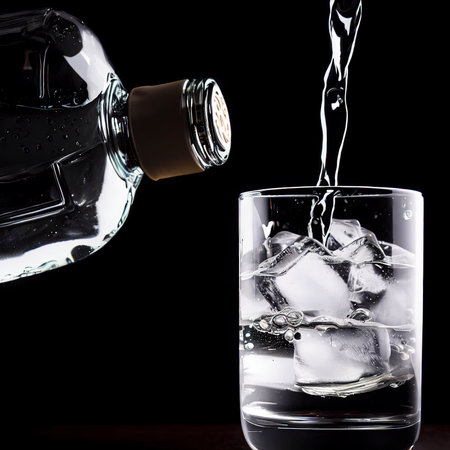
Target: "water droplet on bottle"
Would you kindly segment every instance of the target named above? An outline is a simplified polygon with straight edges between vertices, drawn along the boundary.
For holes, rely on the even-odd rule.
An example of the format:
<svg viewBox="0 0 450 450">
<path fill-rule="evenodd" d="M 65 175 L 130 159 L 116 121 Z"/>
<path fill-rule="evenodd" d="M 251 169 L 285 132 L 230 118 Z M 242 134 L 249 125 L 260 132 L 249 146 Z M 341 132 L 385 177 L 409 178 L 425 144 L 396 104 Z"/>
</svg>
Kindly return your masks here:
<svg viewBox="0 0 450 450">
<path fill-rule="evenodd" d="M 23 149 L 24 153 L 28 153 L 26 154 L 30 153 L 30 148 L 25 146 L 22 146 L 22 151 Z"/>
<path fill-rule="evenodd" d="M 264 319 L 260 320 L 259 324 L 261 328 L 261 329 L 266 330 L 270 328 L 270 326 L 268 322 Z"/>
<path fill-rule="evenodd" d="M 299 340 L 301 339 L 301 334 L 300 332 L 296 332 L 294 335 L 294 339 Z"/>
<path fill-rule="evenodd" d="M 403 216 L 405 220 L 410 220 L 412 218 L 413 214 L 412 210 L 407 209 L 407 210 L 404 211 Z"/>
<path fill-rule="evenodd" d="M 40 144 L 36 144 L 35 148 L 36 148 L 37 151 L 40 151 L 42 149 L 42 145 Z"/>
<path fill-rule="evenodd" d="M 57 150 L 61 153 L 63 153 L 65 149 L 64 147 L 61 147 Z"/>
<path fill-rule="evenodd" d="M 244 346 L 245 349 L 248 350 L 252 350 L 254 348 L 254 344 L 250 342 L 248 344 L 247 342 Z"/>
<path fill-rule="evenodd" d="M 67 140 L 69 137 L 69 135 L 68 134 L 64 134 L 63 137 L 63 139 Z"/>
<path fill-rule="evenodd" d="M 81 146 L 80 142 L 78 141 L 75 142 L 76 147 L 80 148 Z"/>
</svg>

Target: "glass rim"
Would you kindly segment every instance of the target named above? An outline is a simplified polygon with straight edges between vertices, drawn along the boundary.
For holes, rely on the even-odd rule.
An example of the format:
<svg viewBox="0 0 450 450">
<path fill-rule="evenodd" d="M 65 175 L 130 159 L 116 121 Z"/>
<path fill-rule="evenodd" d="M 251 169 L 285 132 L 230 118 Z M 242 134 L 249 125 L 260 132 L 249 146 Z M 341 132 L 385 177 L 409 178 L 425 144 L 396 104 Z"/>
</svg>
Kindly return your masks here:
<svg viewBox="0 0 450 450">
<path fill-rule="evenodd" d="M 337 196 L 348 197 L 375 197 L 398 196 L 415 196 L 424 197 L 420 191 L 416 190 L 401 188 L 369 186 L 337 185 L 335 186 L 300 186 L 280 187 L 257 189 L 243 192 L 239 194 L 239 199 L 262 197 L 262 198 L 289 197 L 309 197 L 316 196 L 321 192 L 329 190 L 339 193 Z"/>
</svg>

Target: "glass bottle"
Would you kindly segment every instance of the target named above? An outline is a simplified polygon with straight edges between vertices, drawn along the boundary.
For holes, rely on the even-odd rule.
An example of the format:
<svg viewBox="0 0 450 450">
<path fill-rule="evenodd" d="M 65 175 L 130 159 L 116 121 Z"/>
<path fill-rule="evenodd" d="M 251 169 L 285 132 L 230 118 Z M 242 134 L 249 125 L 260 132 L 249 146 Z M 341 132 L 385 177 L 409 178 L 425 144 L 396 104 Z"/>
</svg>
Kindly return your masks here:
<svg viewBox="0 0 450 450">
<path fill-rule="evenodd" d="M 146 86 L 127 91 L 113 69 L 98 39 L 83 22 L 65 12 L 43 9 L 0 15 L 0 52 L 2 63 L 0 74 L 0 283 L 35 274 L 80 260 L 99 249 L 113 237 L 126 219 L 136 191 L 144 173 L 154 180 L 198 172 L 224 163 L 229 156 L 231 133 L 227 108 L 219 87 L 213 79 L 191 79 L 155 86 Z"/>
</svg>

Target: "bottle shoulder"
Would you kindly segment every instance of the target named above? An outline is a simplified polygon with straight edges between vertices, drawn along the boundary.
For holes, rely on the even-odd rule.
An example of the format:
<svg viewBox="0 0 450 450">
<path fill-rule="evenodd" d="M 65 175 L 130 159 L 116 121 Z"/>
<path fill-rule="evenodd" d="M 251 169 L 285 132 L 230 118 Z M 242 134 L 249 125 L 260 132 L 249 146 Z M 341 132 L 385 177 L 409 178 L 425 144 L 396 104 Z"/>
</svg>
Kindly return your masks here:
<svg viewBox="0 0 450 450">
<path fill-rule="evenodd" d="M 74 107 L 96 99 L 104 90 L 110 74 L 115 72 L 97 36 L 80 20 L 64 12 L 51 9 L 26 11 L 20 13 L 0 15 L 0 53 L 2 60 L 7 60 L 8 64 L 2 68 L 0 75 L 0 102 L 8 104 L 17 104 L 40 108 Z"/>
</svg>

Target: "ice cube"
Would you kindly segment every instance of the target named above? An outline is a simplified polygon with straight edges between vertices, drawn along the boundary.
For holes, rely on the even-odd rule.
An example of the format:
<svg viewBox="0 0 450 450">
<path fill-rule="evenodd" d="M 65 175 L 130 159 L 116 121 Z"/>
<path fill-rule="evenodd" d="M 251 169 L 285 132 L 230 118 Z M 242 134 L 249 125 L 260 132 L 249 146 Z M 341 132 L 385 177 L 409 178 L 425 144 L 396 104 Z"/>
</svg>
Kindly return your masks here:
<svg viewBox="0 0 450 450">
<path fill-rule="evenodd" d="M 416 262 L 415 255 L 411 252 L 395 244 L 380 241 L 380 245 L 382 246 L 383 250 L 387 257 L 386 259 L 389 260 L 390 264 L 395 268 L 397 267 L 402 268 L 414 267 Z"/>
<path fill-rule="evenodd" d="M 380 244 L 372 233 L 359 238 L 332 252 L 334 256 L 350 261 L 357 264 L 368 263 L 381 262 L 385 260 L 386 256 Z"/>
<path fill-rule="evenodd" d="M 273 278 L 273 282 L 281 295 L 289 306 L 299 311 L 313 311 L 337 317 L 345 317 L 350 309 L 351 305 L 346 284 L 342 278 L 324 258 L 324 255 L 312 252 L 308 253 L 291 264 L 288 270 L 283 271 L 279 276 Z"/>
<path fill-rule="evenodd" d="M 245 385 L 250 390 L 246 393 L 252 393 L 251 387 L 256 386 L 261 386 L 282 389 L 286 389 L 286 386 L 294 386 L 295 382 L 294 375 L 292 368 L 292 356 L 286 357 L 278 356 L 275 354 L 268 355 L 265 353 L 260 354 L 253 352 L 251 353 L 244 353 L 241 357 L 241 362 L 242 380 L 245 380 Z"/>
<path fill-rule="evenodd" d="M 276 255 L 262 262 L 257 269 L 251 276 L 256 276 L 258 289 L 272 306 L 279 310 L 287 306 L 291 307 L 300 311 L 309 310 L 319 311 L 331 315 L 335 314 L 339 317 L 345 317 L 350 308 L 346 283 L 335 268 L 341 261 L 336 258 L 321 244 L 312 238 L 284 234 L 275 240 L 276 245 L 285 245 L 285 248 Z M 291 245 L 286 244 L 293 239 L 295 240 Z M 337 262 L 334 267 L 331 262 Z"/>
<path fill-rule="evenodd" d="M 369 235 L 373 233 L 361 226 L 359 221 L 352 219 L 348 220 L 340 219 L 333 219 L 328 232 L 326 243 L 326 247 L 330 250 L 334 250 L 343 247 L 359 238 Z"/>
<path fill-rule="evenodd" d="M 368 233 L 367 235 L 360 237 L 333 251 L 333 256 L 349 263 L 347 269 L 347 283 L 350 301 L 354 307 L 362 307 L 369 308 L 382 297 L 386 289 L 386 280 L 390 277 L 390 273 L 386 256 L 381 245 L 373 234 Z"/>
<path fill-rule="evenodd" d="M 253 280 L 241 280 L 240 285 L 240 319 L 245 321 L 248 320 L 252 321 L 264 314 L 270 314 L 273 303 L 268 302 L 266 297 L 262 295 L 260 291 L 256 286 Z"/>
<path fill-rule="evenodd" d="M 364 307 L 371 310 L 376 303 L 382 298 L 386 290 L 387 282 L 383 275 L 383 270 L 371 264 L 351 264 L 349 271 L 348 282 L 347 284 L 350 295 L 350 299 L 352 306 L 357 308 Z"/>
<path fill-rule="evenodd" d="M 299 237 L 294 243 L 286 247 L 279 253 L 274 256 L 267 259 L 260 264 L 257 270 L 251 275 L 270 276 L 277 277 L 285 274 L 293 267 L 304 257 L 310 253 L 321 255 L 332 255 L 324 246 L 314 239 L 307 237 Z"/>
<path fill-rule="evenodd" d="M 413 326 L 416 319 L 412 313 L 416 309 L 414 304 L 417 297 L 414 291 L 414 284 L 406 275 L 403 279 L 397 278 L 392 279 L 386 286 L 386 291 L 383 297 L 372 309 L 375 321 L 391 326 L 399 326 L 411 324 Z"/>
<path fill-rule="evenodd" d="M 320 332 L 316 329 L 302 330 L 302 339 L 294 341 L 295 354 L 294 367 L 296 382 L 300 385 L 327 383 L 350 383 L 371 375 L 387 373 L 389 369 L 390 346 L 388 333 L 386 329 L 366 328 L 356 328 L 338 329 L 330 328 L 324 332 Z"/>
<path fill-rule="evenodd" d="M 293 233 L 289 231 L 281 231 L 269 239 L 269 243 L 272 255 L 270 256 L 276 255 L 282 251 L 289 246 L 293 244 L 297 241 L 303 239 L 300 235 Z"/>
</svg>

